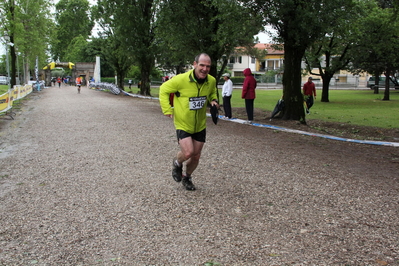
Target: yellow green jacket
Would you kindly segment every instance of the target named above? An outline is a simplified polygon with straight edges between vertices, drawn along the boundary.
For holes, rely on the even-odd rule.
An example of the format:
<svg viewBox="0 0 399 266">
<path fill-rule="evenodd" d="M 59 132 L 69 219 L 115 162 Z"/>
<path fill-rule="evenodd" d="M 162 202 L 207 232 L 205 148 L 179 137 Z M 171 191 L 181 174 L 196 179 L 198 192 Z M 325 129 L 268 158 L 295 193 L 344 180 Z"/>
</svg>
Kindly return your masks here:
<svg viewBox="0 0 399 266">
<path fill-rule="evenodd" d="M 163 114 L 168 115 L 173 115 L 176 130 L 183 130 L 191 134 L 202 131 L 206 128 L 206 114 L 208 103 L 214 100 L 217 100 L 216 83 L 216 79 L 210 75 L 208 75 L 207 80 L 202 84 L 197 83 L 194 77 L 193 70 L 175 76 L 161 85 L 159 95 L 159 99 Z M 170 103 L 169 96 L 174 92 L 173 108 Z"/>
</svg>

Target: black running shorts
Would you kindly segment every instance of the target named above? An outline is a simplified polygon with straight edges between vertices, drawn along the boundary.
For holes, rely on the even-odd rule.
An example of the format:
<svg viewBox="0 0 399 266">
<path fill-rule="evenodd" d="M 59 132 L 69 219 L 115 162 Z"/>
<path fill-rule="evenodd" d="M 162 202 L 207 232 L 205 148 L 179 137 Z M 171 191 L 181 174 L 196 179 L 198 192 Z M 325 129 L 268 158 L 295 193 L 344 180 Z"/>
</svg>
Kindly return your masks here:
<svg viewBox="0 0 399 266">
<path fill-rule="evenodd" d="M 178 141 L 185 138 L 190 137 L 195 140 L 199 142 L 205 142 L 206 138 L 206 129 L 205 129 L 201 131 L 196 133 L 191 134 L 186 132 L 182 130 L 176 130 L 177 136 Z"/>
</svg>

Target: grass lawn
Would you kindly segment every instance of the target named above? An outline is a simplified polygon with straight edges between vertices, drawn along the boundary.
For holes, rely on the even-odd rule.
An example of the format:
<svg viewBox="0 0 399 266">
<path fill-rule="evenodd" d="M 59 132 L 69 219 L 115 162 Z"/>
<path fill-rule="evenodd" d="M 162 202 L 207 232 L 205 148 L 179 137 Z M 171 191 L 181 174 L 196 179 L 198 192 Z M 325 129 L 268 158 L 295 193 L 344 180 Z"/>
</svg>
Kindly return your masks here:
<svg viewBox="0 0 399 266">
<path fill-rule="evenodd" d="M 326 103 L 320 101 L 321 90 L 317 90 L 318 96 L 313 107 L 311 109 L 311 114 L 307 116 L 307 120 L 316 119 L 326 121 L 346 123 L 364 126 L 374 126 L 384 128 L 399 128 L 399 90 L 390 90 L 390 101 L 382 101 L 384 91 L 381 89 L 379 94 L 374 94 L 372 89 L 366 89 L 364 90 L 329 90 L 329 98 L 330 102 Z M 282 94 L 281 90 L 256 90 L 255 108 L 271 112 L 274 108 L 278 100 Z M 233 92 L 232 103 L 232 108 L 237 107 L 244 107 L 244 101 L 241 97 L 241 90 L 236 88 Z M 159 92 L 159 88 L 151 88 L 151 95 L 158 98 Z M 7 91 L 7 85 L 0 85 L 0 96 Z M 133 92 L 137 93 L 137 88 L 133 88 Z M 128 90 L 128 86 L 124 89 Z"/>
<path fill-rule="evenodd" d="M 329 98 L 330 102 L 326 103 L 320 101 L 321 97 L 321 90 L 317 90 L 317 98 L 311 110 L 311 114 L 307 116 L 307 120 L 316 119 L 326 121 L 346 123 L 364 126 L 372 126 L 384 128 L 399 128 L 399 90 L 390 90 L 390 101 L 382 101 L 384 91 L 381 89 L 379 94 L 374 94 L 372 89 L 366 89 L 364 90 L 329 90 Z M 256 90 L 255 108 L 271 112 L 282 95 L 282 90 Z M 236 88 L 233 92 L 232 102 L 232 108 L 237 107 L 245 107 L 244 101 L 241 97 L 241 90 Z M 151 88 L 151 95 L 158 98 L 159 88 Z"/>
<path fill-rule="evenodd" d="M 0 85 L 0 95 L 2 95 L 8 91 L 8 85 Z"/>
</svg>

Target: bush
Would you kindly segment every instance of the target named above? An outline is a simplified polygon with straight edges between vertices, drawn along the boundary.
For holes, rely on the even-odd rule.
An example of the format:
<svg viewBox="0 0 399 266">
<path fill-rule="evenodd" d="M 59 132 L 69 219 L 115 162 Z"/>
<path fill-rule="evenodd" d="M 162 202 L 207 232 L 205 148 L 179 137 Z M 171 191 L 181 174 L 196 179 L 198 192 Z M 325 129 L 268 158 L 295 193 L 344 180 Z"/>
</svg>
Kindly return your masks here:
<svg viewBox="0 0 399 266">
<path fill-rule="evenodd" d="M 111 83 L 115 84 L 115 78 L 113 77 L 101 77 L 101 82 Z"/>
<path fill-rule="evenodd" d="M 233 83 L 233 84 L 237 84 L 245 82 L 244 81 L 245 77 L 240 77 L 241 76 L 237 77 L 232 77 L 231 79 Z"/>
</svg>

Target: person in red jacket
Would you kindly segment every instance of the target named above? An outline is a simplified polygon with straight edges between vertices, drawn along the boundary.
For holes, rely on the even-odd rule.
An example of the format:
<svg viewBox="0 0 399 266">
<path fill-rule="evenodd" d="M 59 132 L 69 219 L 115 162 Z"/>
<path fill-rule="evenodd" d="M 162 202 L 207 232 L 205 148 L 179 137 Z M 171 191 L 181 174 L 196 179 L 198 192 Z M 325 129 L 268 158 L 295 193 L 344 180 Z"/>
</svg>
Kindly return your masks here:
<svg viewBox="0 0 399 266">
<path fill-rule="evenodd" d="M 308 114 L 310 113 L 309 109 L 313 106 L 314 102 L 314 99 L 316 99 L 316 92 L 315 85 L 312 81 L 312 77 L 309 77 L 307 82 L 304 84 L 303 89 L 304 99 L 306 103 L 306 113 Z"/>
<path fill-rule="evenodd" d="M 248 119 L 248 123 L 252 123 L 254 115 L 254 107 L 255 91 L 257 84 L 257 83 L 250 69 L 251 68 L 248 68 L 244 69 L 243 73 L 245 77 L 242 90 L 242 99 L 245 99 L 245 105 Z"/>
</svg>

